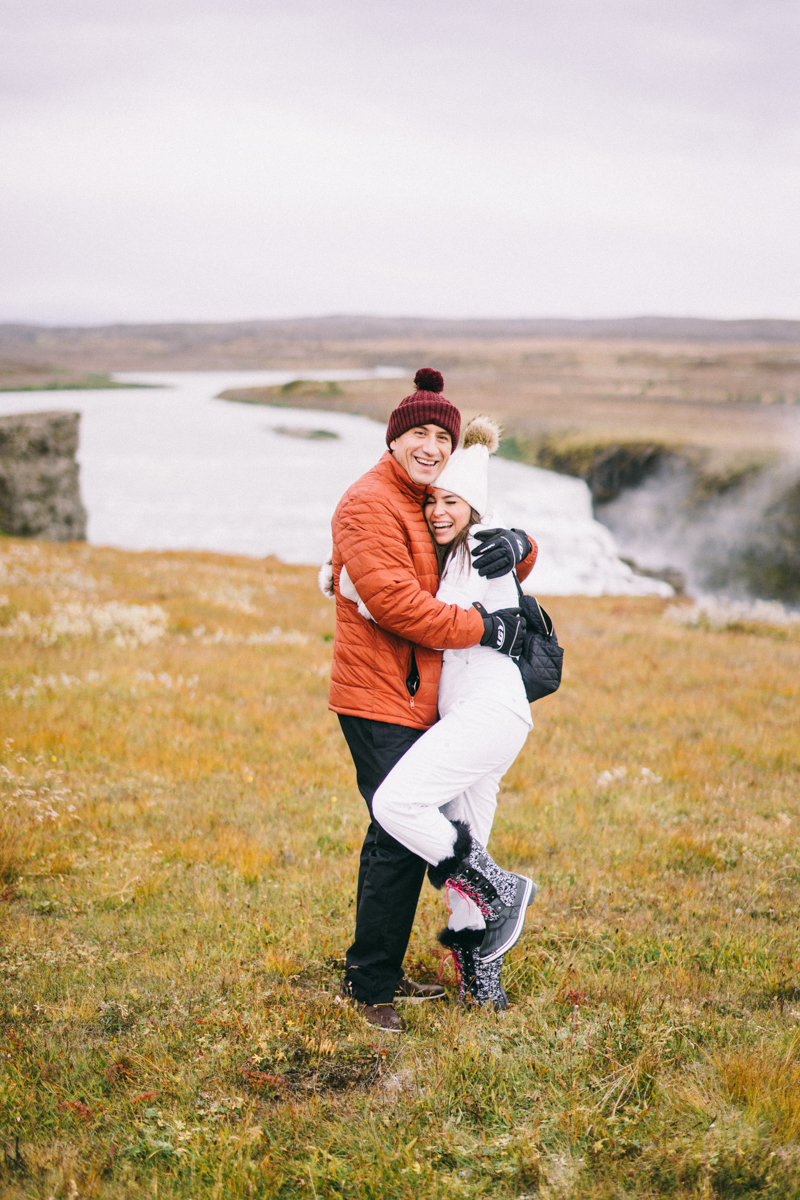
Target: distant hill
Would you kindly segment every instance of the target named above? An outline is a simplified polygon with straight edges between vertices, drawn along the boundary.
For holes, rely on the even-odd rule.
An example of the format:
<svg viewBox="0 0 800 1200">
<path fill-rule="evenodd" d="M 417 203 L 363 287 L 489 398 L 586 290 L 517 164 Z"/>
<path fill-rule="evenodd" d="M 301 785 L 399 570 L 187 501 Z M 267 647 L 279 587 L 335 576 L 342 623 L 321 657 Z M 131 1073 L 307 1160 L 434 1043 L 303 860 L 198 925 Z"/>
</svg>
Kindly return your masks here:
<svg viewBox="0 0 800 1200">
<path fill-rule="evenodd" d="M 281 353 L 289 344 L 330 343 L 406 340 L 479 340 L 553 338 L 692 341 L 726 343 L 747 342 L 800 343 L 800 321 L 772 319 L 719 320 L 685 317 L 646 316 L 610 319 L 525 318 L 515 319 L 438 319 L 419 317 L 378 317 L 353 315 L 211 323 L 123 324 L 63 327 L 28 324 L 0 324 L 0 358 L 40 364 L 44 357 L 60 362 L 101 358 L 108 369 L 123 361 L 134 369 L 143 368 L 148 362 L 186 361 L 198 353 L 205 367 L 209 357 L 258 358 L 271 351 Z"/>
</svg>

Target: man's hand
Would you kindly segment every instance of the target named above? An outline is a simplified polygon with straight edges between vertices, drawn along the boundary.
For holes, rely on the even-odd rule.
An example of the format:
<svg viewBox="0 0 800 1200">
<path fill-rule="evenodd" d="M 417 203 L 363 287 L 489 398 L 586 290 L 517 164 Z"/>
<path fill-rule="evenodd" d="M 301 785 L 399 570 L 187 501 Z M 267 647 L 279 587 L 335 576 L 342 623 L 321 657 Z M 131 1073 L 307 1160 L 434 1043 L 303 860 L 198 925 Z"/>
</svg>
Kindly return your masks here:
<svg viewBox="0 0 800 1200">
<path fill-rule="evenodd" d="M 484 544 L 472 552 L 473 562 L 480 576 L 492 579 L 498 578 L 508 573 L 531 553 L 533 547 L 526 534 L 522 530 L 497 528 L 490 530 L 481 530 L 474 535 L 477 540 Z"/>
<path fill-rule="evenodd" d="M 479 645 L 488 646 L 513 659 L 518 659 L 523 650 L 523 638 L 526 631 L 525 619 L 521 609 L 517 608 L 498 610 L 490 614 L 477 602 L 473 605 L 484 620 L 484 633 Z"/>
</svg>

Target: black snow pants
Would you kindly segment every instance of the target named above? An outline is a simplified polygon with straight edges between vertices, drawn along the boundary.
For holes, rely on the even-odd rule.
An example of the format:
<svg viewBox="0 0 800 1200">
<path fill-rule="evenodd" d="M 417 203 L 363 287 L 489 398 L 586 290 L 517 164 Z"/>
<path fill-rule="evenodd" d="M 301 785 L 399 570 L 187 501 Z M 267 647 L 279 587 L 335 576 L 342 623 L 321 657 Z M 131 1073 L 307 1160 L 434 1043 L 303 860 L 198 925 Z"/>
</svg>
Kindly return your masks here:
<svg viewBox="0 0 800 1200">
<path fill-rule="evenodd" d="M 403 972 L 402 964 L 410 936 L 427 864 L 384 831 L 372 817 L 372 801 L 375 791 L 396 763 L 425 731 L 360 717 L 339 715 L 340 724 L 356 768 L 357 784 L 369 810 L 370 822 L 361 851 L 357 889 L 355 938 L 346 955 L 345 988 L 358 1000 L 369 1004 L 390 1003 Z"/>
</svg>

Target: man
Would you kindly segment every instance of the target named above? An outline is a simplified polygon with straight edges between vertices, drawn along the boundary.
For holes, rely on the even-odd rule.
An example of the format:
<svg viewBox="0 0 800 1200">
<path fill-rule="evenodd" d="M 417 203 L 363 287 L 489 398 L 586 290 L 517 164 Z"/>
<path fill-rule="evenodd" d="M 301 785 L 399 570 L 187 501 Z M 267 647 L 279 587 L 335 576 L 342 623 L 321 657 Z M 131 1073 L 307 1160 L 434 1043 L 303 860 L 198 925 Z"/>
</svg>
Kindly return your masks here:
<svg viewBox="0 0 800 1200">
<path fill-rule="evenodd" d="M 442 374 L 425 367 L 415 375 L 416 392 L 406 397 L 390 416 L 386 437 L 388 453 L 345 493 L 333 517 L 333 577 L 337 611 L 329 707 L 337 713 L 356 768 L 358 787 L 370 811 L 370 823 L 361 852 L 357 890 L 355 940 L 347 953 L 344 989 L 369 1022 L 394 1033 L 403 1027 L 391 1003 L 396 994 L 417 1000 L 442 997 L 442 987 L 417 984 L 403 974 L 402 965 L 427 864 L 384 832 L 372 818 L 372 798 L 380 783 L 413 742 L 436 722 L 441 650 L 485 644 L 507 655 L 518 645 L 519 621 L 512 610 L 483 617 L 475 608 L 467 610 L 435 600 L 439 579 L 433 543 L 424 518 L 422 502 L 459 441 L 461 413 L 442 394 Z M 536 548 L 523 532 L 499 529 L 484 545 L 476 561 L 482 574 L 502 574 L 516 566 L 521 579 L 526 577 L 535 562 Z M 339 579 L 343 566 L 374 621 L 366 621 L 339 590 Z"/>
</svg>

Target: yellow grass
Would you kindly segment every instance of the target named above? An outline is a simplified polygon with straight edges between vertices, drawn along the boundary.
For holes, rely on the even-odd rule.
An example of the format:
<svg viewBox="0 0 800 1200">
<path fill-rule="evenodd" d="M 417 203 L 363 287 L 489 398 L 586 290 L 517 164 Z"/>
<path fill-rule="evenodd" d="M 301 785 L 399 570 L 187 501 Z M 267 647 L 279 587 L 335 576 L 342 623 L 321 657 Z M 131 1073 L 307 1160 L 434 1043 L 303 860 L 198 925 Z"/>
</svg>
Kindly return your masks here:
<svg viewBox="0 0 800 1200">
<path fill-rule="evenodd" d="M 3 737 L 0 819 L 0 1197 L 278 1196 L 794 1196 L 800 1194 L 800 869 L 798 865 L 800 636 L 796 629 L 708 630 L 663 619 L 664 603 L 648 599 L 551 599 L 548 604 L 567 654 L 563 689 L 534 708 L 536 728 L 503 785 L 492 847 L 499 860 L 532 873 L 541 889 L 505 973 L 513 1008 L 503 1018 L 444 1007 L 407 1010 L 408 1034 L 388 1043 L 335 998 L 350 934 L 357 854 L 366 821 L 346 749 L 326 699 L 334 616 L 310 569 L 209 554 L 134 554 L 84 546 L 49 546 L 0 540 L 0 719 Z M 444 920 L 441 898 L 426 885 L 407 962 L 420 977 L 436 978 L 442 965 L 434 934 Z"/>
</svg>

